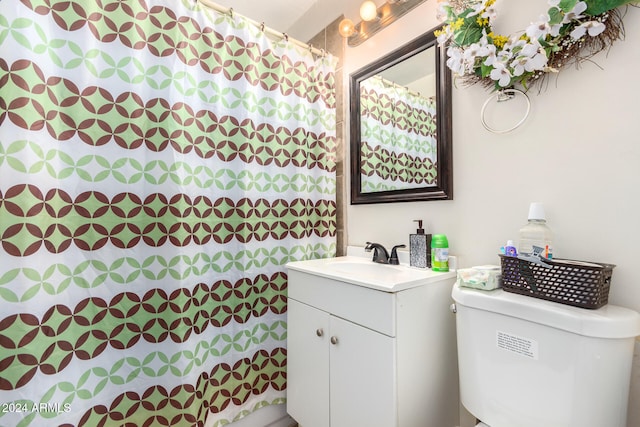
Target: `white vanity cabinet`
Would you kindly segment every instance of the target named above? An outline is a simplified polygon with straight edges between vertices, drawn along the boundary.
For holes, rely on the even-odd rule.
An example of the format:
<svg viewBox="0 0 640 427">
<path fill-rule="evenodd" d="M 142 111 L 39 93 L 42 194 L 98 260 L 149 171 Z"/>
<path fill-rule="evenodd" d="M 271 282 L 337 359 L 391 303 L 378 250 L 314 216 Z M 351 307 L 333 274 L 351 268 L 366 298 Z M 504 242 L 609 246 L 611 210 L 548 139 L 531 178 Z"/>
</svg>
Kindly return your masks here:
<svg viewBox="0 0 640 427">
<path fill-rule="evenodd" d="M 455 273 L 431 274 L 423 283 L 394 291 L 385 291 L 306 271 L 303 262 L 289 265 L 287 359 L 287 412 L 303 427 L 455 427 L 458 421 L 458 382 L 456 362 L 454 315 L 449 311 L 451 288 L 455 280 Z"/>
<path fill-rule="evenodd" d="M 304 427 L 341 426 L 395 426 L 395 413 L 393 405 L 388 404 L 395 400 L 394 383 L 395 377 L 393 369 L 379 369 L 384 366 L 391 368 L 394 364 L 394 339 L 289 298 L 287 378 L 288 382 L 287 408 L 289 413 Z M 358 407 L 366 410 L 355 411 Z"/>
</svg>

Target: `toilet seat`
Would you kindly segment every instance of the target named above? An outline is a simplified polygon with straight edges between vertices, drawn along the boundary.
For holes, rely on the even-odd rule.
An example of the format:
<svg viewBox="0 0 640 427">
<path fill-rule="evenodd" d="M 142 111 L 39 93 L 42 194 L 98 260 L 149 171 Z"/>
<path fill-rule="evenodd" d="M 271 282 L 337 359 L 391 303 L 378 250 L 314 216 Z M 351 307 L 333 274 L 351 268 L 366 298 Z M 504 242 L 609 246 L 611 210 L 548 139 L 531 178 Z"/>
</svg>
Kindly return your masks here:
<svg viewBox="0 0 640 427">
<path fill-rule="evenodd" d="M 478 427 L 491 427 L 486 424 L 482 422 L 479 423 L 475 426 Z"/>
</svg>

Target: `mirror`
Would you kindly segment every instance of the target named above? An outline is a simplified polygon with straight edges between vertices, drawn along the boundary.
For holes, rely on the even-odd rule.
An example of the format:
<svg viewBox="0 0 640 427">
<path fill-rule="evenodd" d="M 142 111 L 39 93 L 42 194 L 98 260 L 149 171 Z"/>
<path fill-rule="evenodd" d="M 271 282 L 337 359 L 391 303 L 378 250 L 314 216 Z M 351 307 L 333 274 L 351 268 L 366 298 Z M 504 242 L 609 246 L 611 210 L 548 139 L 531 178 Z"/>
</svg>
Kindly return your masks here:
<svg viewBox="0 0 640 427">
<path fill-rule="evenodd" d="M 452 199 L 451 72 L 446 66 L 446 50 L 438 45 L 434 33 L 437 27 L 376 61 L 351 74 L 350 78 L 351 122 L 350 146 L 351 152 L 351 204 L 358 204 Z"/>
</svg>

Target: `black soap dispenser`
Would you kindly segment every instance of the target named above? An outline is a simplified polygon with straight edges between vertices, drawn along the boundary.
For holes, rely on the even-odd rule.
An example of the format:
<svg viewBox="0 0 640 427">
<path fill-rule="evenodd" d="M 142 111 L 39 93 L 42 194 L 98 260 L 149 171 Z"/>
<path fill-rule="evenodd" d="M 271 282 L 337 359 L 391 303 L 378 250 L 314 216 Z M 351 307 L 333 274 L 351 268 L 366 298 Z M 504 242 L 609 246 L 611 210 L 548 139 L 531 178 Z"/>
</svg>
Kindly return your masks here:
<svg viewBox="0 0 640 427">
<path fill-rule="evenodd" d="M 431 234 L 425 234 L 425 231 L 422 227 L 422 220 L 414 220 L 414 222 L 418 222 L 418 228 L 415 234 L 410 234 L 410 266 L 422 268 L 431 268 L 432 264 L 431 263 Z"/>
</svg>

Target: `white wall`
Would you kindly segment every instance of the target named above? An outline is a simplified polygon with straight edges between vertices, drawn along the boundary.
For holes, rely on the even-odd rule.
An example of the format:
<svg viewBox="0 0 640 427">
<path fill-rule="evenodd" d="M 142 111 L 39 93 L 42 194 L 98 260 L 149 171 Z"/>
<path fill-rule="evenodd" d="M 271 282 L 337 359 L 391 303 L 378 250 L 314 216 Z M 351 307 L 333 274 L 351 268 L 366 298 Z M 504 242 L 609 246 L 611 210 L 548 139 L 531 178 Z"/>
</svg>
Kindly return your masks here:
<svg viewBox="0 0 640 427">
<path fill-rule="evenodd" d="M 490 93 L 479 87 L 453 88 L 453 141 L 454 195 L 452 201 L 418 202 L 349 206 L 347 212 L 347 240 L 350 245 L 363 245 L 365 241 L 376 241 L 388 246 L 408 242 L 408 235 L 415 230 L 414 219 L 424 219 L 428 232 L 444 233 L 448 236 L 452 253 L 459 256 L 460 266 L 499 263 L 497 251 L 509 239 L 517 239 L 518 230 L 526 221 L 529 203 L 535 201 L 544 202 L 549 224 L 555 234 L 554 251 L 557 257 L 616 263 L 609 302 L 640 311 L 640 250 L 640 110 L 640 8 L 630 8 L 624 19 L 626 40 L 616 42 L 608 53 L 604 52 L 593 58 L 594 63 L 584 63 L 580 69 L 568 68 L 548 80 L 548 88 L 539 93 L 534 89 L 530 94 L 532 106 L 530 116 L 521 127 L 508 134 L 498 135 L 485 131 L 480 120 L 480 110 Z M 345 68 L 347 75 L 439 24 L 435 16 L 436 1 L 428 1 L 360 46 L 346 50 Z M 640 359 L 637 349 L 629 426 L 640 426 Z M 516 10 L 521 7 L 515 0 L 499 7 L 502 20 L 522 20 Z M 533 14 L 528 21 L 538 19 Z"/>
</svg>

